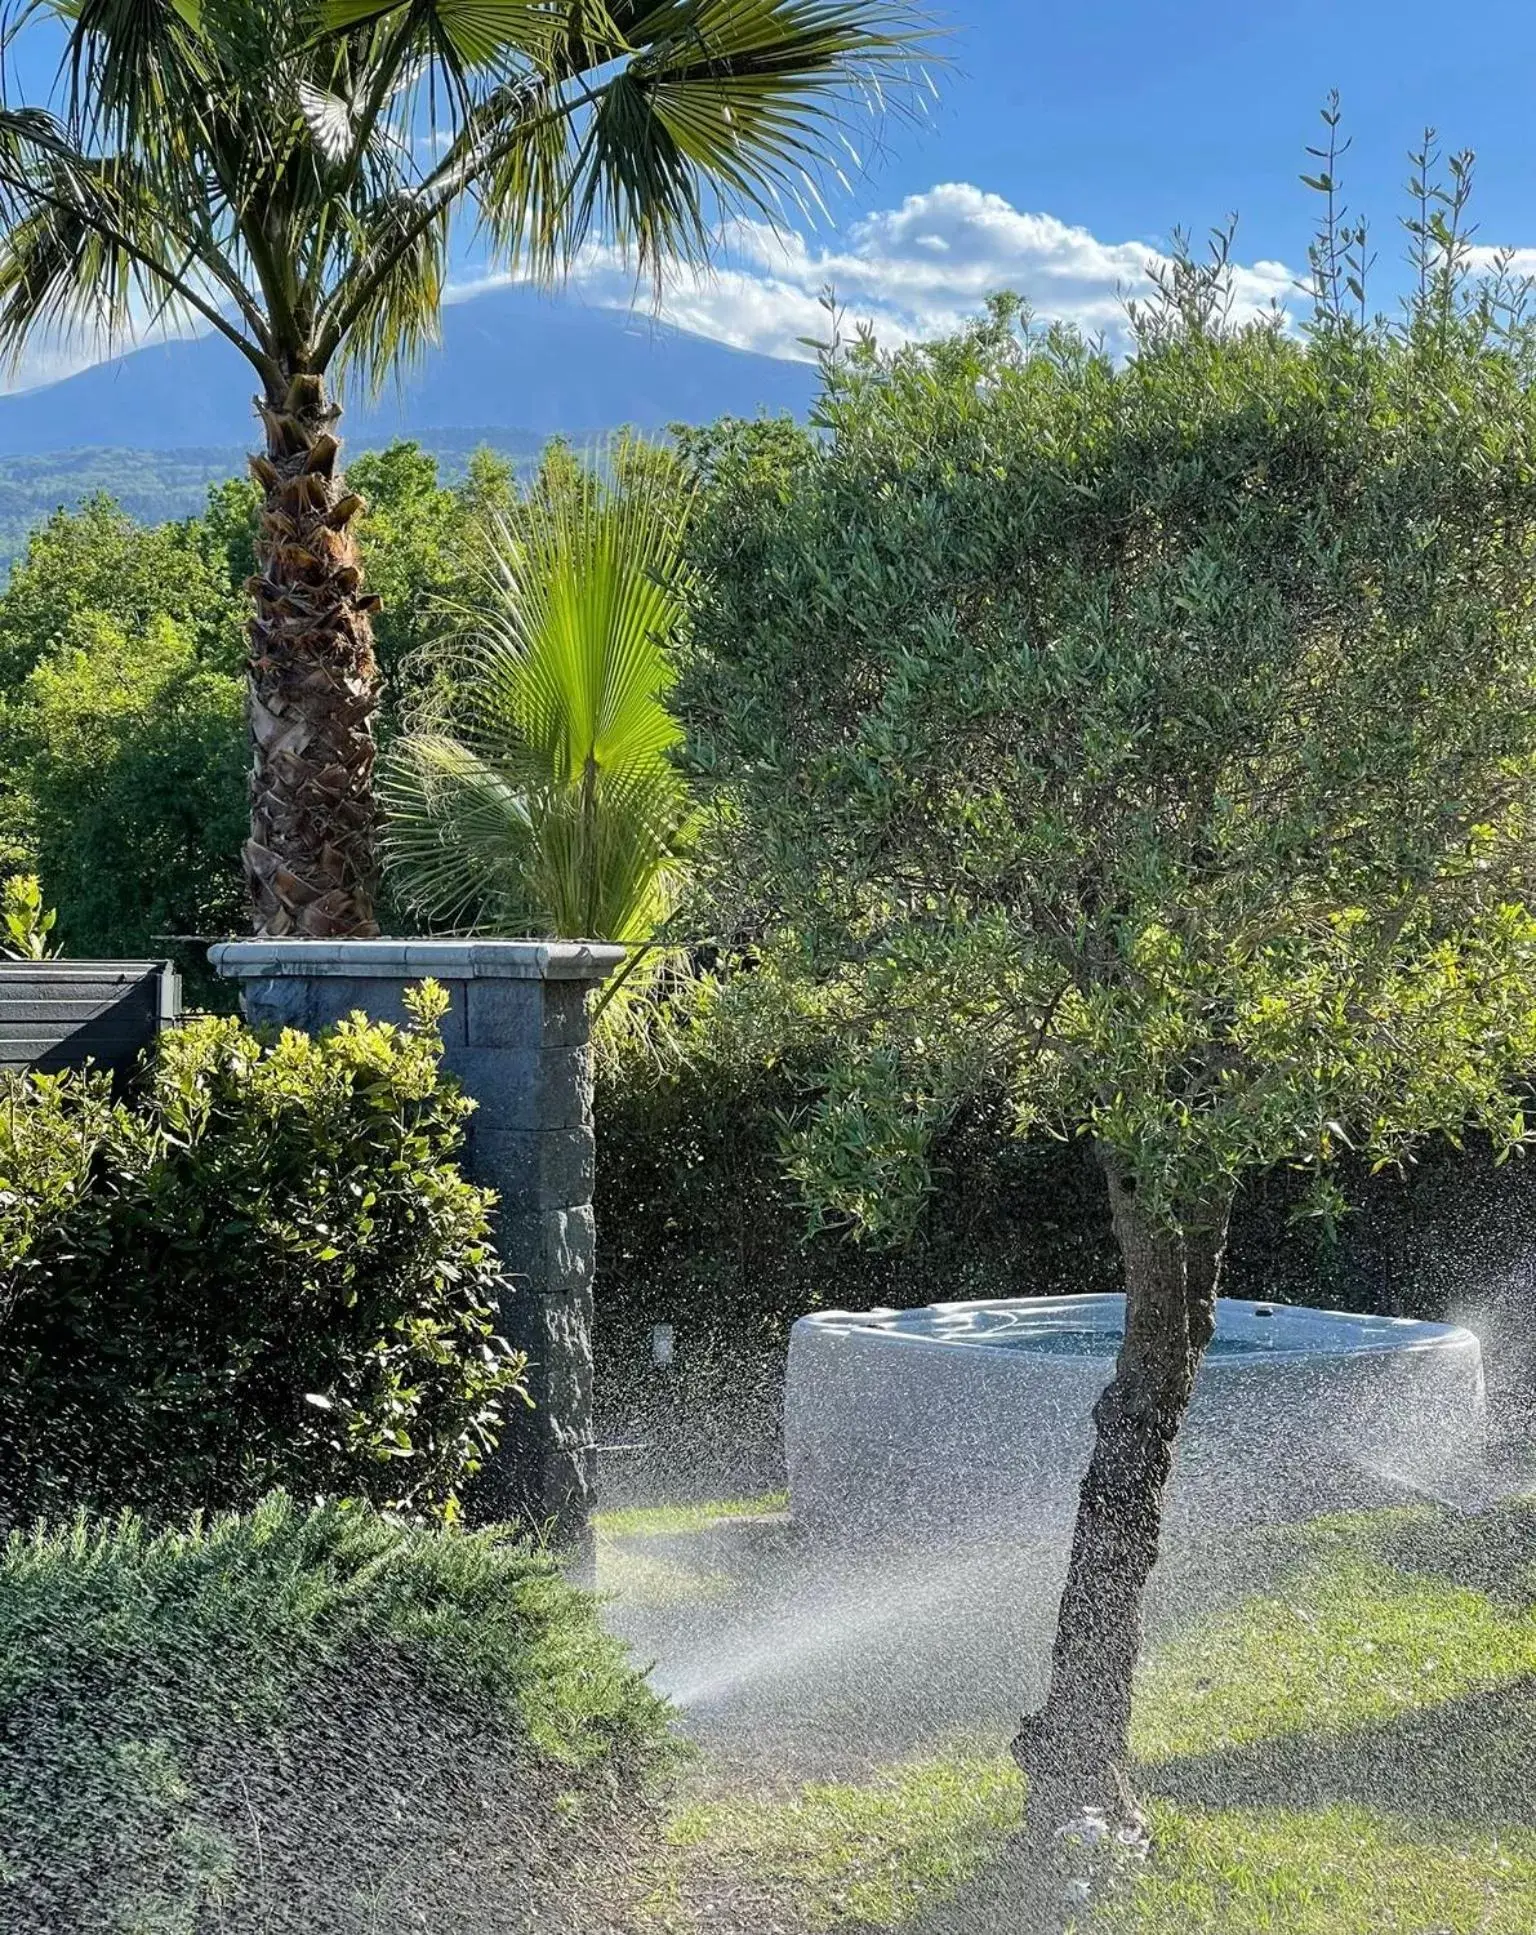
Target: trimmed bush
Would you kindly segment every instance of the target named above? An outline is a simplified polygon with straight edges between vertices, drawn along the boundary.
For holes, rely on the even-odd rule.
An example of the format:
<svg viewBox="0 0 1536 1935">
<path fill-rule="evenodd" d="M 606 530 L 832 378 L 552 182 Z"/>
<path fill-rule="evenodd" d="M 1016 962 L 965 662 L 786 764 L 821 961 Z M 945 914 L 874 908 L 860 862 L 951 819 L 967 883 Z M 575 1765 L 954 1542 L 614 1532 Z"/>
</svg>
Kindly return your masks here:
<svg viewBox="0 0 1536 1935">
<path fill-rule="evenodd" d="M 504 1403 L 520 1400 L 520 1363 L 493 1332 L 499 1266 L 488 1239 L 489 1198 L 455 1168 L 469 1103 L 440 1072 L 442 991 L 429 986 L 416 994 L 413 1026 L 401 1028 L 354 1019 L 315 1039 L 293 1030 L 265 1043 L 234 1019 L 204 1018 L 162 1037 L 134 1097 L 117 1102 L 94 1075 L 12 1078 L 0 1093 L 0 1506 L 14 1524 L 37 1514 L 126 1507 L 155 1516 L 247 1507 L 278 1485 L 301 1497 L 357 1496 L 405 1513 L 454 1517 L 461 1489 L 494 1444 Z"/>
<path fill-rule="evenodd" d="M 575 1876 L 612 1860 L 648 1775 L 667 1761 L 667 1710 L 596 1621 L 593 1598 L 566 1584 L 543 1552 L 493 1535 L 408 1528 L 361 1506 L 300 1507 L 276 1494 L 249 1514 L 153 1535 L 132 1518 L 13 1534 L 0 1556 L 0 1923 L 10 1935 L 258 1935 L 424 1930 L 462 1935 L 581 1927 Z"/>
</svg>

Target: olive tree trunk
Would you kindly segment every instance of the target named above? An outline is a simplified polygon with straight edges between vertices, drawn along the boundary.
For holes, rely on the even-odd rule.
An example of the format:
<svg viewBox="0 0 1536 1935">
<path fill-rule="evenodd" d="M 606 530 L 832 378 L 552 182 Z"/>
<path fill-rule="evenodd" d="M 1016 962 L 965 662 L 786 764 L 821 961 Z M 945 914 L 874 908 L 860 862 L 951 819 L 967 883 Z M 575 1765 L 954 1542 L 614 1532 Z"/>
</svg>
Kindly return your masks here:
<svg viewBox="0 0 1536 1935">
<path fill-rule="evenodd" d="M 1028 1808 L 1032 1835 L 1047 1836 L 1089 1807 L 1117 1819 L 1132 1805 L 1127 1769 L 1133 1675 L 1141 1646 L 1143 1598 L 1159 1549 L 1165 1490 L 1200 1362 L 1213 1333 L 1217 1287 L 1231 1202 L 1230 1190 L 1193 1208 L 1173 1230 L 1147 1216 L 1138 1202 L 1133 1179 L 1110 1153 L 1101 1151 L 1125 1282 L 1127 1324 L 1114 1375 L 1094 1406 L 1095 1442 L 1081 1491 L 1053 1651 L 1049 1690 L 1043 1709 L 1023 1720 L 1012 1750 L 1029 1783 Z"/>
<path fill-rule="evenodd" d="M 251 832 L 243 855 L 257 933 L 310 939 L 376 935 L 377 815 L 373 791 L 374 733 L 378 686 L 370 620 L 380 601 L 361 590 L 362 574 L 351 526 L 362 501 L 348 492 L 338 466 L 337 408 L 328 403 L 321 378 L 298 373 L 281 396 L 256 399 L 266 432 L 266 451 L 251 458 L 251 468 L 264 493 L 256 542 L 257 573 L 247 584 L 256 606 L 250 625 L 249 710 L 252 743 Z"/>
</svg>

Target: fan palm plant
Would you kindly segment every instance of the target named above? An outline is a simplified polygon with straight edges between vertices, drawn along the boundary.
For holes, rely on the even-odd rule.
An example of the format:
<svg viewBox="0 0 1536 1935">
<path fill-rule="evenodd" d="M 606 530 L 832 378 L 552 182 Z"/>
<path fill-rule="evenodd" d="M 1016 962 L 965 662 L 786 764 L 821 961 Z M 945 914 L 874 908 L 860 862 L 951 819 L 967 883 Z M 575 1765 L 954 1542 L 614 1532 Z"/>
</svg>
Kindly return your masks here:
<svg viewBox="0 0 1536 1935">
<path fill-rule="evenodd" d="M 466 210 L 493 259 L 516 274 L 550 281 L 589 239 L 620 244 L 642 274 L 677 258 L 703 260 L 730 213 L 771 219 L 831 162 L 850 108 L 911 73 L 919 42 L 904 0 L 13 0 L 4 20 L 4 76 L 17 74 L 16 43 L 35 24 L 63 34 L 66 50 L 50 104 L 0 105 L 0 351 L 17 357 L 34 338 L 73 330 L 110 345 L 154 322 L 218 330 L 254 369 L 265 446 L 251 461 L 263 492 L 251 626 L 252 826 L 245 856 L 258 929 L 270 934 L 372 934 L 378 822 L 373 777 L 377 684 L 367 595 L 351 527 L 361 502 L 343 483 L 330 380 L 349 365 L 373 382 L 419 351 L 435 332 L 455 215 Z"/>
<path fill-rule="evenodd" d="M 683 612 L 685 500 L 665 467 L 629 467 L 613 487 L 594 469 L 565 473 L 493 526 L 477 599 L 450 612 L 456 631 L 432 656 L 438 676 L 409 733 L 393 746 L 381 772 L 387 865 L 402 897 L 435 926 L 638 942 L 649 938 L 670 909 L 692 819 L 687 788 L 671 756 L 682 736 L 664 701 L 675 676 L 669 651 Z"/>
</svg>

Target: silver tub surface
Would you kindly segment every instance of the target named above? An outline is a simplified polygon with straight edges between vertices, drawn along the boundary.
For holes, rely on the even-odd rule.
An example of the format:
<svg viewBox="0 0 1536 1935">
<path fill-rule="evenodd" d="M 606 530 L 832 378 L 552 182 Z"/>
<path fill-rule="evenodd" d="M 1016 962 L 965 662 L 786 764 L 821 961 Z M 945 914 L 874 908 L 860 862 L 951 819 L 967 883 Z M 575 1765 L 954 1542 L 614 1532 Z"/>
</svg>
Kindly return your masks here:
<svg viewBox="0 0 1536 1935">
<path fill-rule="evenodd" d="M 1123 1296 L 1096 1295 L 939 1304 L 909 1311 L 821 1312 L 800 1319 L 791 1331 L 784 1426 L 792 1512 L 802 1523 L 830 1530 L 897 1535 L 914 1523 L 960 1530 L 987 1523 L 1036 1530 L 1069 1518 L 1092 1443 L 1092 1404 L 1112 1375 L 1123 1326 Z M 1226 1523 L 1312 1512 L 1437 1489 L 1480 1455 L 1486 1408 L 1479 1339 L 1451 1325 L 1222 1298 L 1179 1450 L 1170 1501 L 1172 1515 Z"/>
</svg>

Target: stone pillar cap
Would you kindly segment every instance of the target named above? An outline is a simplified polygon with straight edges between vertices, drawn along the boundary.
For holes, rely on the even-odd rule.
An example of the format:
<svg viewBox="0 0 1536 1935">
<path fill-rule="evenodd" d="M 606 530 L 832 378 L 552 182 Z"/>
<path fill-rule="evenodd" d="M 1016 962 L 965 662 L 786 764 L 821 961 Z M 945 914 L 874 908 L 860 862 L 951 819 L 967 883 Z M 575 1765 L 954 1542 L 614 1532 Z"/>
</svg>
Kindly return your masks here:
<svg viewBox="0 0 1536 1935">
<path fill-rule="evenodd" d="M 626 950 L 620 945 L 580 941 L 552 940 L 389 939 L 355 940 L 256 939 L 216 943 L 208 949 L 210 962 L 221 976 L 238 980 L 289 976 L 453 980 L 494 979 L 602 982 L 622 963 Z"/>
</svg>

